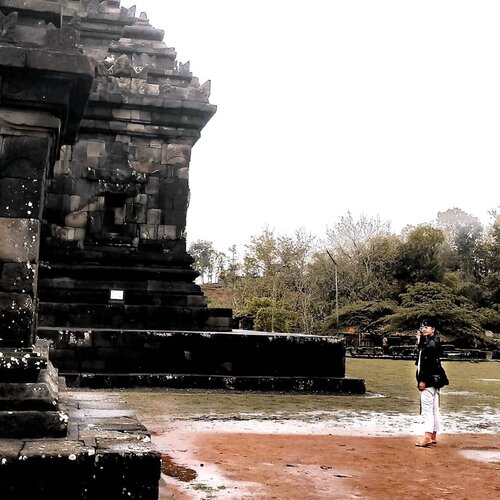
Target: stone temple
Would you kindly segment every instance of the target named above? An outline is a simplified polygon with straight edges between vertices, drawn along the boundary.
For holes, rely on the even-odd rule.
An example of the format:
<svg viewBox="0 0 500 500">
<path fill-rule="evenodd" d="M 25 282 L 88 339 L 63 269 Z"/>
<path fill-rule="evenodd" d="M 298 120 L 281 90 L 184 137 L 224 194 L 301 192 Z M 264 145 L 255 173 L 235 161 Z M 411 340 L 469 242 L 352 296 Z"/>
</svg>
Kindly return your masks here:
<svg viewBox="0 0 500 500">
<path fill-rule="evenodd" d="M 0 498 L 150 498 L 157 498 L 161 459 L 151 444 L 149 434 L 119 398 L 104 399 L 97 393 L 68 393 L 65 384 L 98 387 L 156 386 L 363 393 L 364 381 L 345 378 L 345 346 L 334 338 L 232 331 L 232 310 L 209 308 L 191 266 L 193 261 L 186 251 L 185 230 L 189 198 L 189 170 L 191 151 L 217 107 L 209 103 L 210 82 L 201 84 L 163 41 L 164 32 L 153 27 L 146 14 L 122 6 L 118 0 L 0 0 Z"/>
<path fill-rule="evenodd" d="M 188 179 L 191 149 L 200 137 L 200 133 L 217 109 L 209 103 L 210 81 L 201 86 L 190 71 L 189 64 L 177 63 L 175 49 L 168 48 L 163 41 L 164 32 L 152 27 L 144 13 L 136 20 L 134 10 L 119 9 L 118 2 L 90 3 L 84 13 L 80 2 L 68 2 L 67 9 L 73 4 L 83 53 L 97 62 L 96 75 L 75 145 L 65 145 L 50 175 L 44 207 L 41 240 L 38 294 L 40 327 L 85 327 L 144 329 L 192 329 L 230 332 L 232 327 L 231 310 L 207 309 L 206 301 L 199 287 L 193 283 L 196 273 L 191 269 L 192 259 L 187 253 L 184 235 L 189 197 Z"/>
</svg>

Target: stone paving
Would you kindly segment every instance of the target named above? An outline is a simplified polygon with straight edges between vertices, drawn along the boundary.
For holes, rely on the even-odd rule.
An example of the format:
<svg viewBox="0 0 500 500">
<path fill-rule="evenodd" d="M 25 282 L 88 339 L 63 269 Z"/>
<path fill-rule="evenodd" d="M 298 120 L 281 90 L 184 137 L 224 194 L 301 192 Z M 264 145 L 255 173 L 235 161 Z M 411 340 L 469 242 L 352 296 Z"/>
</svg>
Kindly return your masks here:
<svg viewBox="0 0 500 500">
<path fill-rule="evenodd" d="M 56 439 L 0 439 L 0 496 L 3 500 L 25 498 L 49 498 L 72 499 L 108 498 L 157 499 L 160 476 L 161 456 L 152 444 L 149 432 L 137 419 L 134 413 L 119 396 L 95 392 L 72 392 L 60 391 L 60 406 L 69 416 L 67 437 Z"/>
</svg>

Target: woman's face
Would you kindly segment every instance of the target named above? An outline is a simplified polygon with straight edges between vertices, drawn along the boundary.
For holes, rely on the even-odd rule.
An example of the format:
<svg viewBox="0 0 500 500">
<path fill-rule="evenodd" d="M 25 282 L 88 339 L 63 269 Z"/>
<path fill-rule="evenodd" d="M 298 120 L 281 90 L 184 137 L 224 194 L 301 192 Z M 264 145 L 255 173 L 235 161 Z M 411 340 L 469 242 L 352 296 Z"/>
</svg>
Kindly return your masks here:
<svg viewBox="0 0 500 500">
<path fill-rule="evenodd" d="M 426 336 L 431 336 L 434 334 L 435 330 L 435 328 L 430 326 L 422 326 L 421 329 L 423 335 Z"/>
</svg>

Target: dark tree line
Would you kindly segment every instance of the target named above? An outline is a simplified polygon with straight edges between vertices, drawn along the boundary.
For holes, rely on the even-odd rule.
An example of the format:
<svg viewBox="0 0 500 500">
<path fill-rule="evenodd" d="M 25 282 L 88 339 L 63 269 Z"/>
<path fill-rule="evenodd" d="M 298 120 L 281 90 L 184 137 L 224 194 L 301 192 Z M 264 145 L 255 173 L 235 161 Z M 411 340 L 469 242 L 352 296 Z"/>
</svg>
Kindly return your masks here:
<svg viewBox="0 0 500 500">
<path fill-rule="evenodd" d="M 216 251 L 211 242 L 195 242 L 190 248 L 197 269 L 205 281 L 218 281 L 224 292 L 211 302 L 212 307 L 232 307 L 235 316 L 254 316 L 256 330 L 318 334 L 333 334 L 348 328 L 360 331 L 396 332 L 413 330 L 422 318 L 431 315 L 438 319 L 442 333 L 454 336 L 462 346 L 480 346 L 494 343 L 495 334 L 500 333 L 500 218 L 493 212 L 491 225 L 485 229 L 476 217 L 456 208 L 439 213 L 432 223 L 406 228 L 399 234 L 392 234 L 388 222 L 365 216 L 355 219 L 349 212 L 327 229 L 323 241 L 301 229 L 292 236 L 277 235 L 272 230 L 264 229 L 261 235 L 252 237 L 243 256 L 237 257 L 235 247 L 227 254 Z"/>
</svg>

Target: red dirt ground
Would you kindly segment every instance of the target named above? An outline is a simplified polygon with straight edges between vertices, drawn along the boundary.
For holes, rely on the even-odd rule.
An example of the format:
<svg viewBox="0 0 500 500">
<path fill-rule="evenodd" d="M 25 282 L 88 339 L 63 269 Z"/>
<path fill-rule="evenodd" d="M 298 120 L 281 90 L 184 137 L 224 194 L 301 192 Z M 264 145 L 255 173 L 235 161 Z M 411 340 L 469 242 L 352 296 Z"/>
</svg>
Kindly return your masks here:
<svg viewBox="0 0 500 500">
<path fill-rule="evenodd" d="M 466 450 L 493 451 L 497 457 L 500 452 L 500 435 L 442 435 L 437 447 L 422 449 L 414 446 L 415 437 L 371 437 L 326 435 L 295 435 L 205 432 L 190 432 L 185 428 L 156 435 L 153 440 L 162 451 L 170 456 L 172 461 L 165 464 L 164 471 L 171 476 L 177 471 L 181 477 L 176 479 L 165 475 L 167 484 L 163 485 L 160 500 L 212 499 L 263 499 L 296 500 L 313 499 L 324 500 L 356 498 L 371 499 L 388 499 L 397 498 L 427 500 L 451 499 L 455 500 L 500 499 L 500 464 L 466 458 L 461 452 Z M 198 474 L 198 479 L 209 469 L 215 472 L 214 488 L 203 489 L 193 474 Z"/>
</svg>

